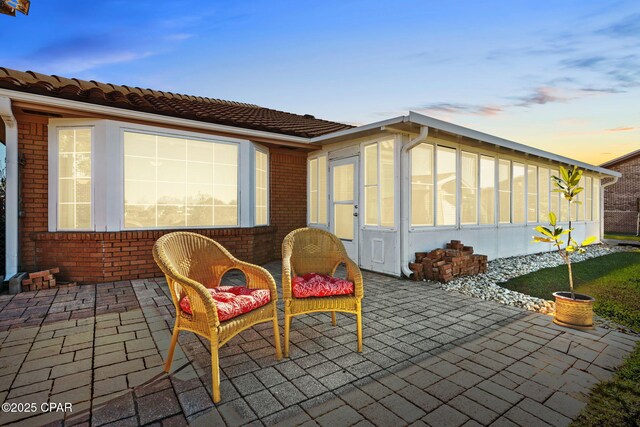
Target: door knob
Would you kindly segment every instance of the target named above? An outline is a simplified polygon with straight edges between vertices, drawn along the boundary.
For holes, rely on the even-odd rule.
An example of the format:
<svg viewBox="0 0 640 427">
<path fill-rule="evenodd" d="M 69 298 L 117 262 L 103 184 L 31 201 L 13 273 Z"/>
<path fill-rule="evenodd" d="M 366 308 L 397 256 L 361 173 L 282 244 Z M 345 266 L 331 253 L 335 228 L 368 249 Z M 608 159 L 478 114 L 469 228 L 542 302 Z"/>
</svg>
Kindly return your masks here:
<svg viewBox="0 0 640 427">
<path fill-rule="evenodd" d="M 355 211 L 353 214 L 354 217 L 357 217 L 358 215 L 357 211 L 356 213 Z"/>
</svg>

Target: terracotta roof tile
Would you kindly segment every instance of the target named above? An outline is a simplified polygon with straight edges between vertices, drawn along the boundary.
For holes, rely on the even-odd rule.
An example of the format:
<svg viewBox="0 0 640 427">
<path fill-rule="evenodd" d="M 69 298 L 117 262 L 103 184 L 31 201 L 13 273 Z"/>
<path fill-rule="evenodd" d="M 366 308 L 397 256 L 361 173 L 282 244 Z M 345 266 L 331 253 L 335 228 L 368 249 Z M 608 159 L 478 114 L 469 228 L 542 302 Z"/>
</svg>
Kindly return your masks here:
<svg viewBox="0 0 640 427">
<path fill-rule="evenodd" d="M 219 124 L 302 137 L 313 137 L 353 127 L 349 125 L 314 118 L 309 115 L 299 115 L 261 107 L 257 105 L 174 93 L 77 79 L 71 79 L 54 75 L 46 75 L 31 71 L 24 72 L 0 67 L 0 88 L 113 107 Z"/>
</svg>

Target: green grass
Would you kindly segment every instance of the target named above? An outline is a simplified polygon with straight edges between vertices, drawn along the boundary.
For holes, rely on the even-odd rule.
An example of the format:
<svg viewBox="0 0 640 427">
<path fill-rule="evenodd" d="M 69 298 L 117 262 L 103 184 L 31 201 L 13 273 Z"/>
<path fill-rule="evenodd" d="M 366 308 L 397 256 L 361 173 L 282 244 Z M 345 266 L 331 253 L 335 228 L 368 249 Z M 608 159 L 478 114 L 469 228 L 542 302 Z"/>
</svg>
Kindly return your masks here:
<svg viewBox="0 0 640 427">
<path fill-rule="evenodd" d="M 640 242 L 640 236 L 637 236 L 633 234 L 619 233 L 615 233 L 617 234 L 606 234 L 604 235 L 604 239 L 624 240 L 631 241 L 635 241 Z"/>
<path fill-rule="evenodd" d="M 572 264 L 574 276 L 574 292 L 590 295 L 596 298 L 594 312 L 637 331 L 640 331 L 640 251 L 620 252 Z M 544 299 L 553 300 L 552 293 L 556 291 L 569 291 L 568 270 L 565 264 L 556 267 L 543 269 L 526 275 L 515 278 L 501 285 L 506 288 Z"/>
<path fill-rule="evenodd" d="M 630 252 L 620 252 L 573 264 L 575 291 L 595 297 L 594 311 L 601 316 L 608 318 L 640 332 L 640 250 Z M 592 390 L 588 404 L 571 426 L 576 427 L 615 426 L 640 426 L 640 343 L 635 349 L 611 380 L 599 384 Z M 569 290 L 567 268 L 565 264 L 554 268 L 548 268 L 513 279 L 501 286 L 545 299 L 552 299 L 552 292 Z"/>
<path fill-rule="evenodd" d="M 601 383 L 595 386 L 591 393 L 589 402 L 570 427 L 613 426 L 640 426 L 640 343 L 627 359 L 624 364 L 617 372 L 612 380 Z"/>
</svg>

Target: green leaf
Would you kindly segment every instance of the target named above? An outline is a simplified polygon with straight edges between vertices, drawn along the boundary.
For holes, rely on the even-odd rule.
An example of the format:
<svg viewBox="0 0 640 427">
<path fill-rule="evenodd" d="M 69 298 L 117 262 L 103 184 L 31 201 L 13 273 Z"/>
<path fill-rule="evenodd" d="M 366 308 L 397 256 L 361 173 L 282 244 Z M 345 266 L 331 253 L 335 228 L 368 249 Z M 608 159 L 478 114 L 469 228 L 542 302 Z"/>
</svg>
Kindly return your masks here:
<svg viewBox="0 0 640 427">
<path fill-rule="evenodd" d="M 573 253 L 574 251 L 574 250 L 573 246 L 567 246 L 567 248 L 565 250 L 570 253 Z"/>
<path fill-rule="evenodd" d="M 562 166 L 561 165 L 559 169 L 563 181 L 568 182 L 569 180 L 569 175 L 566 169 Z"/>
<path fill-rule="evenodd" d="M 555 213 L 551 212 L 550 211 L 549 216 L 550 226 L 551 224 L 554 228 L 556 225 L 556 221 L 557 219 Z"/>
<path fill-rule="evenodd" d="M 596 236 L 591 236 L 587 238 L 581 243 L 581 246 L 587 246 L 591 244 L 596 240 Z"/>
<path fill-rule="evenodd" d="M 584 188 L 582 187 L 577 187 L 573 190 L 573 194 L 574 196 L 578 194 L 583 191 L 584 191 Z"/>
<path fill-rule="evenodd" d="M 543 226 L 537 226 L 536 225 L 535 230 L 544 235 L 549 237 L 553 237 L 554 236 L 552 232 L 547 228 Z"/>
</svg>

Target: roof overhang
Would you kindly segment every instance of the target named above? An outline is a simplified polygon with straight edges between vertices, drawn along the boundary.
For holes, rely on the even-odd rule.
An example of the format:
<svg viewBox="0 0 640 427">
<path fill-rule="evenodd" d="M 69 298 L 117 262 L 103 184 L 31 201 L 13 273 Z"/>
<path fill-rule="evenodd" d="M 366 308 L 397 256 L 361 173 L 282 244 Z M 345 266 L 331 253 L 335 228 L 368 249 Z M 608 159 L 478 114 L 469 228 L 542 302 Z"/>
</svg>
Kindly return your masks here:
<svg viewBox="0 0 640 427">
<path fill-rule="evenodd" d="M 457 137 L 463 137 L 469 140 L 491 145 L 530 156 L 534 156 L 568 165 L 572 165 L 606 175 L 620 177 L 620 172 L 611 170 L 552 153 L 522 144 L 461 126 L 457 125 L 414 112 L 409 112 L 408 116 L 402 116 L 341 131 L 310 139 L 310 142 L 319 145 L 323 145 L 346 141 L 352 139 L 364 137 L 386 131 L 396 131 L 417 134 L 421 126 L 426 126 L 439 132 Z"/>
<path fill-rule="evenodd" d="M 606 168 L 631 159 L 637 156 L 640 156 L 640 149 L 628 153 L 616 158 L 603 163 L 599 166 Z"/>
</svg>

